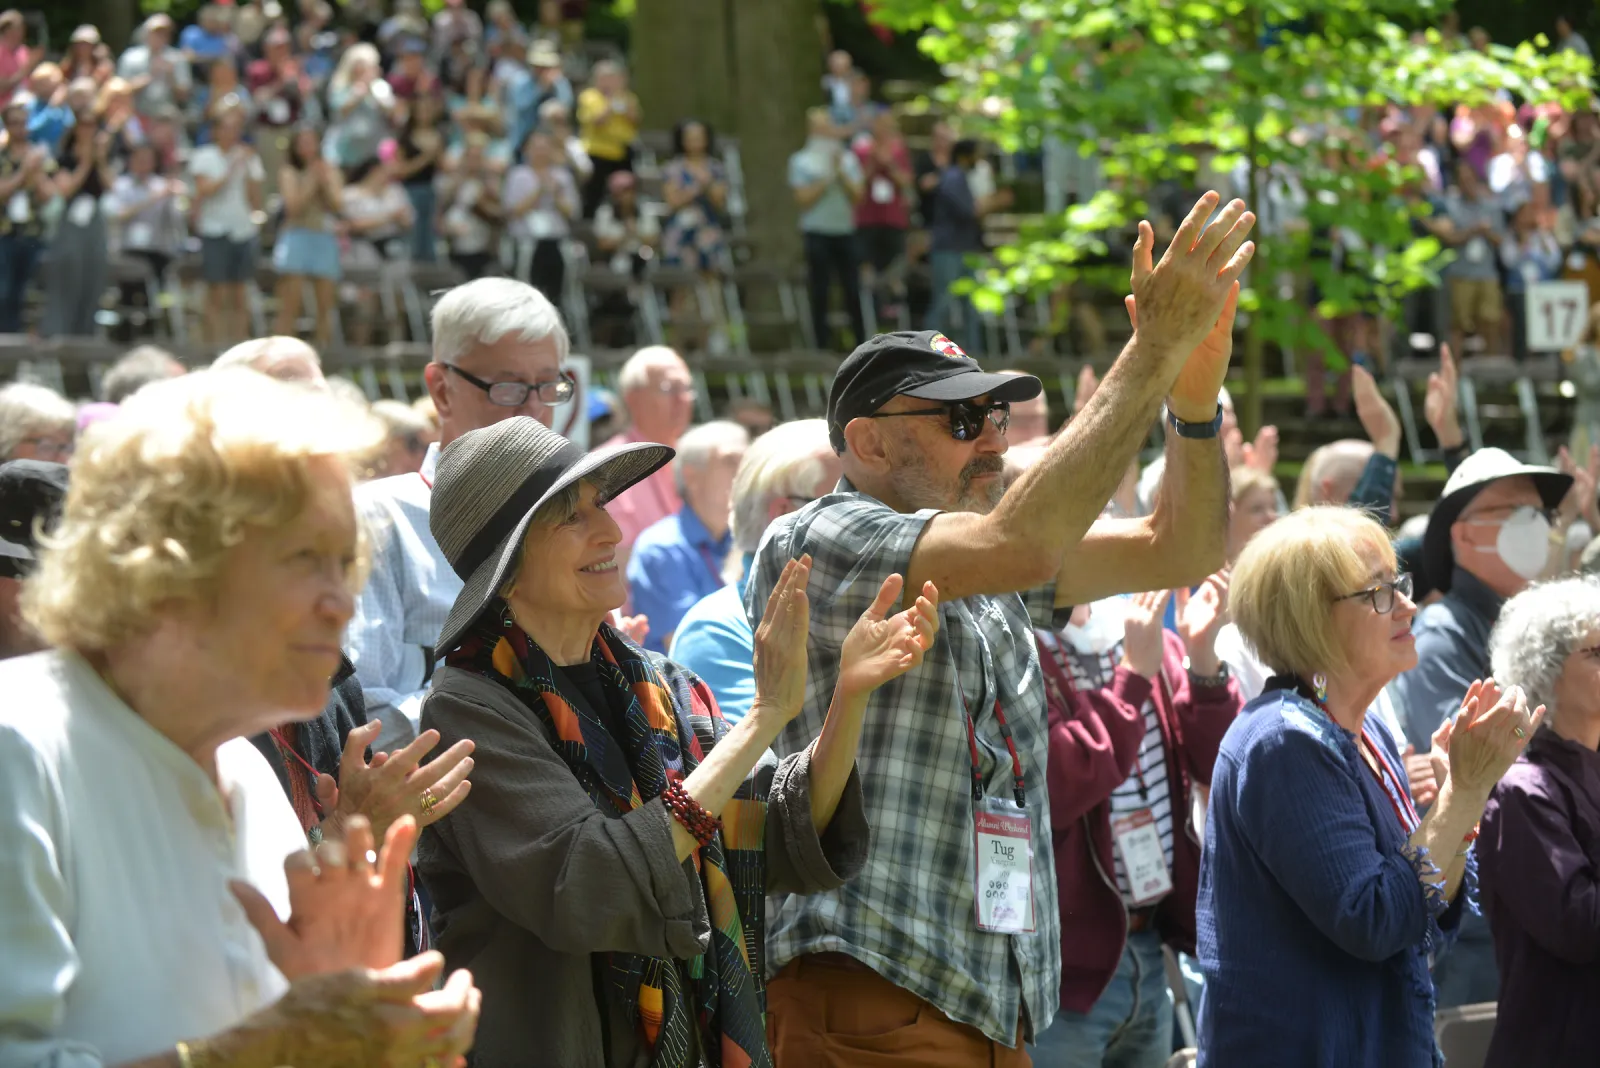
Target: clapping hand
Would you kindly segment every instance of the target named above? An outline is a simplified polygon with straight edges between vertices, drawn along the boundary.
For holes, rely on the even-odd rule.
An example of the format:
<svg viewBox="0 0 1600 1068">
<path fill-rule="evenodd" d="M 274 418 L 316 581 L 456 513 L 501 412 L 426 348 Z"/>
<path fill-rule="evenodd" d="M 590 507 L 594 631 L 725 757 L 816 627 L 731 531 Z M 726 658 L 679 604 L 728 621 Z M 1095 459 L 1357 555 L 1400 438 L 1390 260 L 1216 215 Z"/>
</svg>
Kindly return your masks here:
<svg viewBox="0 0 1600 1068">
<path fill-rule="evenodd" d="M 363 817 L 371 824 L 373 835 L 386 835 L 391 823 L 405 815 L 414 819 L 420 829 L 449 814 L 465 800 L 472 784 L 466 780 L 475 765 L 471 755 L 476 743 L 464 738 L 424 766 L 421 759 L 439 743 L 439 732 L 429 728 L 401 750 L 391 753 L 375 753 L 370 764 L 365 758 L 365 750 L 377 737 L 381 723 L 375 720 L 350 731 L 341 758 L 339 780 L 319 774 L 315 787 L 322 810 L 334 814 L 324 825 L 324 833 L 336 838 L 355 815 Z"/>
<path fill-rule="evenodd" d="M 648 617 L 643 614 L 628 616 L 623 616 L 619 610 L 612 610 L 610 624 L 628 639 L 637 645 L 643 646 L 649 632 L 649 624 Z"/>
<path fill-rule="evenodd" d="M 263 941 L 272 962 L 289 980 L 352 968 L 385 968 L 401 960 L 408 858 L 419 833 L 416 821 L 406 816 L 390 826 L 381 853 L 374 853 L 371 826 L 358 815 L 350 820 L 346 840 L 326 839 L 314 850 L 293 854 L 284 861 L 292 912 L 287 922 L 281 921 L 267 899 L 251 885 L 235 880 L 229 886 Z"/>
<path fill-rule="evenodd" d="M 1573 519 L 1581 518 L 1600 536 L 1600 503 L 1597 499 L 1597 486 L 1600 482 L 1600 444 L 1591 445 L 1585 466 L 1579 466 L 1564 445 L 1558 452 L 1557 468 L 1573 478 L 1573 483 L 1560 507 L 1560 513 L 1565 525 L 1569 525 Z"/>
<path fill-rule="evenodd" d="M 1182 588 L 1175 591 L 1178 633 L 1184 642 L 1192 670 L 1196 675 L 1211 677 L 1220 673 L 1220 662 L 1214 649 L 1217 636 L 1227 619 L 1227 601 L 1230 578 L 1229 571 L 1225 569 L 1207 578 L 1193 594 Z"/>
<path fill-rule="evenodd" d="M 1220 198 L 1212 191 L 1202 196 L 1179 228 L 1160 262 L 1153 262 L 1154 232 L 1148 221 L 1141 221 L 1133 253 L 1132 294 L 1126 303 L 1137 335 L 1147 335 L 1179 369 L 1169 396 L 1169 405 L 1179 420 L 1207 422 L 1215 415 L 1217 398 L 1232 350 L 1232 329 L 1238 294 L 1237 281 L 1253 255 L 1255 245 L 1245 240 L 1256 218 L 1239 199 L 1229 203 L 1211 226 L 1206 225 Z"/>
<path fill-rule="evenodd" d="M 755 716 L 758 712 L 774 715 L 785 725 L 802 711 L 808 672 L 807 641 L 809 625 L 809 604 L 806 592 L 812 558 L 807 554 L 787 562 L 769 597 L 762 619 L 756 630 L 753 662 L 756 692 L 750 715 Z"/>
<path fill-rule="evenodd" d="M 875 600 L 856 622 L 842 644 L 838 687 L 851 696 L 863 696 L 917 666 L 935 641 L 939 625 L 937 588 L 931 581 L 925 582 L 921 594 L 910 608 L 892 615 L 887 614 L 900 601 L 904 580 L 898 573 L 885 578 Z"/>
<path fill-rule="evenodd" d="M 1073 408 L 1074 416 L 1081 413 L 1098 387 L 1099 383 L 1096 373 L 1092 364 L 1086 362 L 1078 374 L 1073 402 Z M 1130 304 L 1130 317 L 1134 314 Z"/>
<path fill-rule="evenodd" d="M 1447 741 L 1449 778 L 1454 788 L 1485 798 L 1526 746 L 1542 722 L 1546 711 L 1542 705 L 1530 711 L 1524 691 L 1514 685 L 1503 692 L 1493 679 L 1475 681 L 1471 686 Z"/>
<path fill-rule="evenodd" d="M 1163 590 L 1136 594 L 1131 599 L 1125 619 L 1122 666 L 1147 679 L 1154 679 L 1162 668 L 1164 657 L 1163 619 L 1170 592 Z"/>
</svg>

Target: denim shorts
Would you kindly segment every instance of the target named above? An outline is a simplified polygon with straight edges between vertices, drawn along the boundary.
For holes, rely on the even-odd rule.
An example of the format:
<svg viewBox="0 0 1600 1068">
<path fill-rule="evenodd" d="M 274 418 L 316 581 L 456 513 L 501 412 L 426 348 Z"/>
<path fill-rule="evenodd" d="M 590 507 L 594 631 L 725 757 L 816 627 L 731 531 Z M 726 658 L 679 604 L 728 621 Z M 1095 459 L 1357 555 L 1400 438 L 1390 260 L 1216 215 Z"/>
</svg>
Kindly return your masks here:
<svg viewBox="0 0 1600 1068">
<path fill-rule="evenodd" d="M 207 283 L 222 284 L 244 284 L 252 279 L 255 266 L 256 238 L 236 242 L 228 237 L 201 237 L 201 259 L 202 277 Z"/>
</svg>

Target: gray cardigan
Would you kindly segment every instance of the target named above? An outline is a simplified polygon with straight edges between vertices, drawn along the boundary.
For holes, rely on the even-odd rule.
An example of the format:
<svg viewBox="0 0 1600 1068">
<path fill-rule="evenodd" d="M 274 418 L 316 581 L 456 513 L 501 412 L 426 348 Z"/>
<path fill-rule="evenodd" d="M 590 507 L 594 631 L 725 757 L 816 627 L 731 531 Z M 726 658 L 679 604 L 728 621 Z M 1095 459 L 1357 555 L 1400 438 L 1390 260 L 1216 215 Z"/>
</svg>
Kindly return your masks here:
<svg viewBox="0 0 1600 1068">
<path fill-rule="evenodd" d="M 602 971 L 592 955 L 609 950 L 687 959 L 709 945 L 709 918 L 693 859 L 677 861 L 669 815 L 658 798 L 619 818 L 601 814 L 551 744 L 542 726 L 515 695 L 488 678 L 446 666 L 436 674 L 422 710 L 422 725 L 441 732 L 440 752 L 463 737 L 476 741 L 471 794 L 459 809 L 424 831 L 419 847 L 419 872 L 432 898 L 437 943 L 450 969 L 469 968 L 484 997 L 472 1063 L 475 1068 L 636 1068 L 649 1062 L 636 1022 L 606 1009 L 597 992 Z M 869 838 L 858 777 L 853 771 L 834 818 L 820 837 L 811 826 L 808 749 L 779 761 L 769 750 L 752 773 L 768 797 L 765 849 L 769 893 L 810 893 L 836 888 L 861 870 Z M 663 674 L 693 675 L 660 657 L 651 657 Z"/>
</svg>

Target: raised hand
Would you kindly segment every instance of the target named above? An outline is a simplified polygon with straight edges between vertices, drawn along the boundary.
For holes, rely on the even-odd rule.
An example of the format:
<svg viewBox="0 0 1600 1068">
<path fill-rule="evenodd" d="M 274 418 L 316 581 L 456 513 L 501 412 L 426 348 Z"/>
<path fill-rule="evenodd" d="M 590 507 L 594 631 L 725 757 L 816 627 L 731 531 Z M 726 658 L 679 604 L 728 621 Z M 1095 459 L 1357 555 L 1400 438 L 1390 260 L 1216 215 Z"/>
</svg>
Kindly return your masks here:
<svg viewBox="0 0 1600 1068">
<path fill-rule="evenodd" d="M 1122 666 L 1148 679 L 1154 679 L 1162 667 L 1164 654 L 1163 619 L 1170 592 L 1165 590 L 1141 593 L 1133 596 L 1125 618 Z"/>
<path fill-rule="evenodd" d="M 642 646 L 649 634 L 649 621 L 646 615 L 623 616 L 619 610 L 613 610 L 611 617 L 612 626 L 635 644 Z"/>
<path fill-rule="evenodd" d="M 1452 449 L 1459 447 L 1465 440 L 1458 416 L 1458 371 L 1452 352 L 1446 343 L 1440 346 L 1440 369 L 1430 374 L 1427 381 L 1424 403 L 1425 420 L 1436 435 L 1440 449 Z"/>
<path fill-rule="evenodd" d="M 912 607 L 892 615 L 887 614 L 900 601 L 903 584 L 902 576 L 894 573 L 885 579 L 875 600 L 855 623 L 841 646 L 838 686 L 852 697 L 863 696 L 917 666 L 935 641 L 939 625 L 937 588 L 931 581 L 925 583 L 922 592 Z"/>
<path fill-rule="evenodd" d="M 1100 383 L 1092 365 L 1086 362 L 1077 376 L 1076 385 L 1073 401 L 1074 416 L 1081 413 Z"/>
<path fill-rule="evenodd" d="M 1597 504 L 1597 485 L 1600 481 L 1600 444 L 1591 446 L 1585 466 L 1579 466 L 1564 445 L 1559 449 L 1556 467 L 1573 478 L 1573 483 L 1560 506 L 1561 519 L 1568 525 L 1577 518 L 1581 518 L 1595 530 L 1600 533 L 1600 508 Z"/>
<path fill-rule="evenodd" d="M 1275 426 L 1267 425 L 1261 427 L 1252 443 L 1244 443 L 1242 447 L 1242 457 L 1244 464 L 1269 475 L 1273 474 L 1279 453 L 1279 431 Z"/>
<path fill-rule="evenodd" d="M 405 816 L 391 825 L 380 853 L 374 851 L 370 825 L 359 815 L 350 820 L 346 840 L 326 839 L 315 850 L 293 854 L 284 861 L 292 911 L 288 921 L 281 921 L 267 899 L 251 885 L 235 880 L 229 886 L 257 930 L 273 963 L 289 980 L 351 968 L 385 968 L 401 960 L 408 860 L 419 833 L 415 820 Z"/>
<path fill-rule="evenodd" d="M 361 815 L 370 822 L 374 836 L 385 836 L 390 825 L 401 816 L 409 815 L 423 828 L 448 815 L 466 799 L 472 785 L 467 780 L 475 764 L 471 756 L 476 744 L 470 740 L 461 740 L 426 765 L 419 766 L 424 756 L 438 744 L 441 735 L 434 729 L 425 730 L 405 748 L 389 754 L 375 754 L 371 764 L 365 760 L 365 750 L 378 735 L 381 724 L 373 720 L 349 733 L 342 755 L 339 780 L 319 774 L 316 787 L 320 805 L 334 816 L 324 825 L 324 833 L 336 837 L 343 835 L 342 828 L 352 816 Z"/>
<path fill-rule="evenodd" d="M 807 554 L 787 562 L 768 600 L 762 620 L 756 629 L 753 661 L 756 689 L 752 713 L 758 708 L 769 714 L 776 714 L 782 724 L 791 721 L 802 709 L 808 672 L 807 643 L 809 624 L 809 604 L 806 592 L 812 558 Z"/>
<path fill-rule="evenodd" d="M 1148 221 L 1141 221 L 1133 253 L 1130 318 L 1135 318 L 1135 336 L 1148 339 L 1162 351 L 1168 367 L 1180 368 L 1168 402 L 1176 416 L 1187 421 L 1205 421 L 1215 416 L 1217 395 L 1231 350 L 1233 315 L 1237 298 L 1236 283 L 1254 252 L 1254 244 L 1245 240 L 1256 218 L 1239 199 L 1229 203 L 1211 226 L 1206 225 L 1220 198 L 1212 191 L 1202 196 L 1178 229 L 1160 263 L 1152 263 L 1155 234 Z M 1202 353 L 1195 351 L 1207 342 Z"/>
<path fill-rule="evenodd" d="M 1209 577 L 1192 595 L 1183 587 L 1175 591 L 1178 633 L 1184 642 L 1193 672 L 1203 676 L 1216 676 L 1220 670 L 1220 662 L 1214 649 L 1217 636 L 1227 619 L 1227 600 L 1231 574 L 1225 569 Z"/>
<path fill-rule="evenodd" d="M 1398 459 L 1401 439 L 1401 424 L 1394 410 L 1383 396 L 1372 374 L 1364 367 L 1356 365 L 1351 367 L 1353 399 L 1358 418 L 1377 451 L 1393 459 Z"/>
<path fill-rule="evenodd" d="M 1475 797 L 1485 798 L 1526 746 L 1544 719 L 1545 706 L 1529 710 L 1526 697 L 1519 687 L 1513 686 L 1503 692 L 1493 679 L 1475 681 L 1469 690 L 1448 742 L 1449 775 L 1453 788 L 1464 791 Z"/>
</svg>

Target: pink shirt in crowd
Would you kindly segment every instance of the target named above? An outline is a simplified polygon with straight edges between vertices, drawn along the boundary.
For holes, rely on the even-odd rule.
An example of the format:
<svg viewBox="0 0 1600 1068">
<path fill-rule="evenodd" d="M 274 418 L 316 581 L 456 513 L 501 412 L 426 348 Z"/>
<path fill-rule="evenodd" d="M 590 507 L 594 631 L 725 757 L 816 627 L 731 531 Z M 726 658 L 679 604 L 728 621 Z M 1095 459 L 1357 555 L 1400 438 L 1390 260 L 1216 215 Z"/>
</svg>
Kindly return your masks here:
<svg viewBox="0 0 1600 1068">
<path fill-rule="evenodd" d="M 29 54 L 27 46 L 22 45 L 13 50 L 0 46 L 0 82 L 10 81 L 18 78 L 21 73 L 27 69 Z M 9 103 L 17 87 L 13 85 L 12 89 L 0 90 L 0 108 Z"/>
<path fill-rule="evenodd" d="M 621 528 L 623 539 L 619 546 L 618 565 L 625 566 L 627 553 L 642 531 L 659 520 L 678 512 L 683 504 L 676 487 L 672 466 L 668 464 L 641 482 L 628 489 L 607 505 L 607 510 Z M 603 443 L 601 449 L 646 441 L 631 428 Z"/>
</svg>

